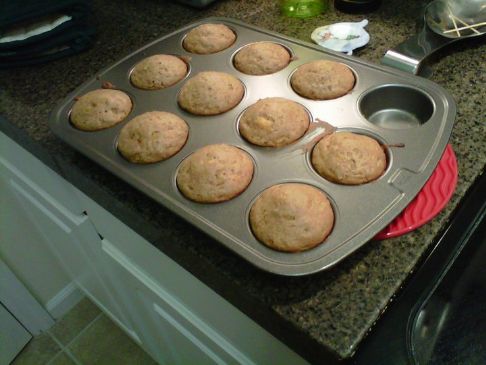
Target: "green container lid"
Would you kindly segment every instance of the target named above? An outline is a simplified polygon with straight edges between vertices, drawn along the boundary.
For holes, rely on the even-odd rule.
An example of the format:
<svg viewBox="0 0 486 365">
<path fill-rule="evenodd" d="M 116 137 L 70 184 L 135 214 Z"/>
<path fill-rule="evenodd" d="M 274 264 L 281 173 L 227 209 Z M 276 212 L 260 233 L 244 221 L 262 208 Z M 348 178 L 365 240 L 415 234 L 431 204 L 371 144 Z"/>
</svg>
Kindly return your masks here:
<svg viewBox="0 0 486 365">
<path fill-rule="evenodd" d="M 313 17 L 318 15 L 324 12 L 327 8 L 327 0 L 280 0 L 280 8 L 283 15 L 290 17 L 304 18 Z"/>
</svg>

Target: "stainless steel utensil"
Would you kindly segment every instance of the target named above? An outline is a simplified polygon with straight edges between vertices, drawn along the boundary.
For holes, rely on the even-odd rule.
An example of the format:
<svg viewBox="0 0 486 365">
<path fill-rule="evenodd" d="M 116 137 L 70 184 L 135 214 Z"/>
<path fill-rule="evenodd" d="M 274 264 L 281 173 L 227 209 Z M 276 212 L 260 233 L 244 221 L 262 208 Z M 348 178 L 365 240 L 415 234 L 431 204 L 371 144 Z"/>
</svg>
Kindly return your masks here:
<svg viewBox="0 0 486 365">
<path fill-rule="evenodd" d="M 486 0 L 435 0 L 428 5 L 425 14 L 425 22 L 434 32 L 448 38 L 463 38 L 482 35 L 486 32 Z"/>
<path fill-rule="evenodd" d="M 415 74 L 421 73 L 424 76 L 430 76 L 430 70 L 422 68 L 422 63 L 426 58 L 439 49 L 460 39 L 482 35 L 486 33 L 486 0 L 434 0 L 426 6 L 424 13 L 424 21 L 421 29 L 418 33 L 389 51 L 385 55 L 382 59 L 381 63 Z"/>
</svg>

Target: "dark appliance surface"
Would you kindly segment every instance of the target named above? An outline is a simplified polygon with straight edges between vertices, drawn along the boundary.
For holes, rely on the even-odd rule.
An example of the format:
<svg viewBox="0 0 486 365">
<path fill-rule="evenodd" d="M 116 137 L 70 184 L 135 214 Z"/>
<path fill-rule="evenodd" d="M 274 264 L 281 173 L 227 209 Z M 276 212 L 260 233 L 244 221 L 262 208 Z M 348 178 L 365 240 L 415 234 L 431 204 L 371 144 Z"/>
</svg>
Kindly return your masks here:
<svg viewBox="0 0 486 365">
<path fill-rule="evenodd" d="M 352 362 L 358 364 L 486 364 L 486 173 L 483 173 L 472 187 L 463 203 L 458 209 L 446 229 L 420 267 L 360 347 Z"/>
</svg>

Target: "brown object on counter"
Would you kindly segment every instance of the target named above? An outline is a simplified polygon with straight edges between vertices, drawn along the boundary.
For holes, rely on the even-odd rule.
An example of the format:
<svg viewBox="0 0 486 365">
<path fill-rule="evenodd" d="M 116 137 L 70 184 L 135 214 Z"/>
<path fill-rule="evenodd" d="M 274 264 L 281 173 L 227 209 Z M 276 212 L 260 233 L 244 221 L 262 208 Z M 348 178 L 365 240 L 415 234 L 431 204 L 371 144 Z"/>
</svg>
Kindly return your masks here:
<svg viewBox="0 0 486 365">
<path fill-rule="evenodd" d="M 201 72 L 189 80 L 184 84 L 178 97 L 178 102 L 180 107 L 193 114 L 200 115 L 215 115 L 223 113 L 235 107 L 241 100 L 244 94 L 244 87 L 240 80 L 229 74 L 221 72 L 208 71 Z"/>
<path fill-rule="evenodd" d="M 146 58 L 139 62 L 134 68 L 130 76 L 130 79 L 133 85 L 142 89 L 151 90 L 162 89 L 174 85 L 186 76 L 188 69 L 187 64 L 178 57 L 171 55 L 158 54 Z"/>
<path fill-rule="evenodd" d="M 244 151 L 236 147 L 225 144 L 215 144 L 206 146 L 198 150 L 185 159 L 181 164 L 176 179 L 178 188 L 185 197 L 194 201 L 204 203 L 214 203 L 221 202 L 232 199 L 242 193 L 248 186 L 252 180 L 254 168 L 253 161 L 249 155 Z"/>
<path fill-rule="evenodd" d="M 291 100 L 277 97 L 262 99 L 248 108 L 243 114 L 239 123 L 239 131 L 244 138 L 255 145 L 273 147 L 278 147 L 287 145 L 302 137 L 308 128 L 310 121 L 309 115 L 303 106 Z"/>
<path fill-rule="evenodd" d="M 199 54 L 212 54 L 223 50 L 231 46 L 236 41 L 236 35 L 230 28 L 223 24 L 211 24 L 203 24 L 192 29 L 186 36 L 183 41 L 183 46 L 188 52 Z"/>
<path fill-rule="evenodd" d="M 349 132 L 338 132 L 326 136 L 319 141 L 313 150 L 312 155 L 312 164 L 318 173 L 323 177 L 333 182 L 348 185 L 356 185 L 366 183 L 375 180 L 383 174 L 387 164 L 385 152 L 378 142 L 374 139 L 370 137 Z"/>
<path fill-rule="evenodd" d="M 245 74 L 254 75 L 263 75 L 272 74 L 285 68 L 291 62 L 291 57 L 287 49 L 281 45 L 271 42 L 260 42 L 248 45 L 241 49 L 234 57 L 234 67 Z"/>
<path fill-rule="evenodd" d="M 189 129 L 185 121 L 173 113 L 155 111 L 153 112 L 147 112 L 134 118 L 123 127 L 119 135 L 117 148 L 124 157 L 131 162 L 136 163 L 151 163 L 165 160 L 179 152 L 187 140 Z"/>
<path fill-rule="evenodd" d="M 299 67 L 293 74 L 291 78 L 291 85 L 296 93 L 306 98 L 316 100 L 323 100 L 334 99 L 343 96 L 353 89 L 355 82 L 355 76 L 349 67 L 341 63 L 324 60 L 317 60 L 305 64 Z"/>
<path fill-rule="evenodd" d="M 108 89 L 98 89 L 89 92 L 78 98 L 75 102 L 71 111 L 70 118 L 71 123 L 78 129 L 86 131 L 95 131 L 109 128 L 123 121 L 128 115 L 132 108 L 132 102 L 129 96 L 120 90 Z"/>
<path fill-rule="evenodd" d="M 306 184 L 296 183 L 286 183 L 273 186 L 267 189 L 257 198 L 250 211 L 250 224 L 253 232 L 258 240 L 273 249 L 286 252 L 297 252 L 307 250 L 321 244 L 331 232 L 334 224 L 334 213 L 328 198 L 321 190 Z"/>
</svg>

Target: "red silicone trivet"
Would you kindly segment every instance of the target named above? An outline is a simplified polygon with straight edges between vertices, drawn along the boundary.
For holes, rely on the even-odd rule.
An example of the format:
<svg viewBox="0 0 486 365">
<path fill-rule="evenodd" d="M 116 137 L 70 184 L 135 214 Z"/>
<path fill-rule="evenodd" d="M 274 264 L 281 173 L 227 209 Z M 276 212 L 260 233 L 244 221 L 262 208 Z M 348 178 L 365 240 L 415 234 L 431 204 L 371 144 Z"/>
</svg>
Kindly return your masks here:
<svg viewBox="0 0 486 365">
<path fill-rule="evenodd" d="M 456 187 L 458 175 L 457 160 L 451 145 L 448 144 L 439 163 L 429 179 L 415 198 L 389 225 L 375 236 L 375 239 L 380 240 L 399 236 L 414 230 L 433 219 L 445 206 L 451 198 Z"/>
</svg>

